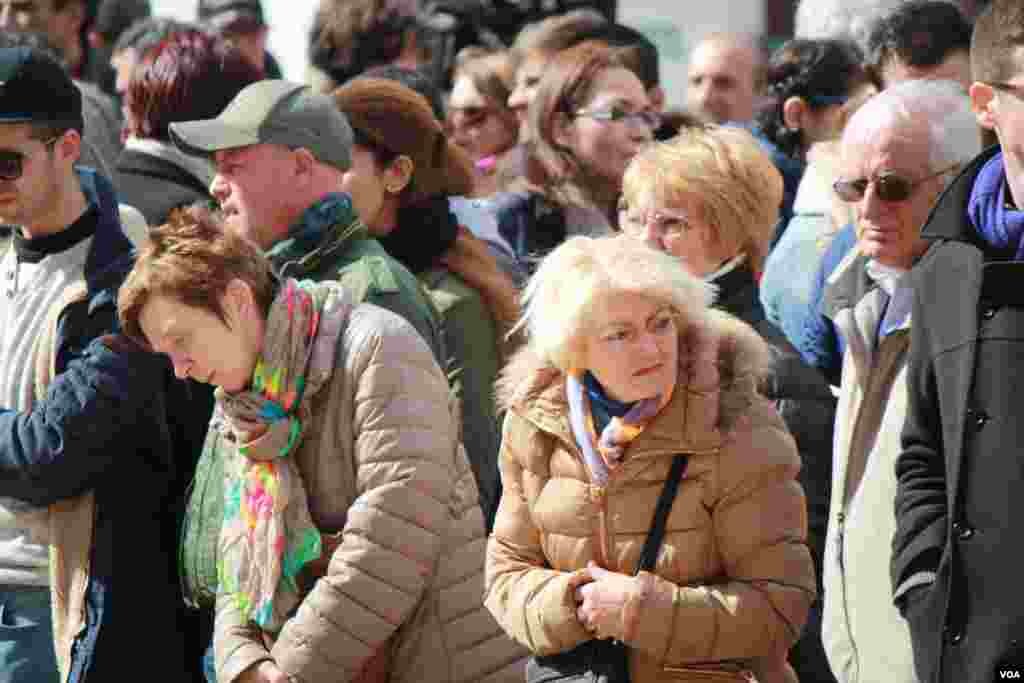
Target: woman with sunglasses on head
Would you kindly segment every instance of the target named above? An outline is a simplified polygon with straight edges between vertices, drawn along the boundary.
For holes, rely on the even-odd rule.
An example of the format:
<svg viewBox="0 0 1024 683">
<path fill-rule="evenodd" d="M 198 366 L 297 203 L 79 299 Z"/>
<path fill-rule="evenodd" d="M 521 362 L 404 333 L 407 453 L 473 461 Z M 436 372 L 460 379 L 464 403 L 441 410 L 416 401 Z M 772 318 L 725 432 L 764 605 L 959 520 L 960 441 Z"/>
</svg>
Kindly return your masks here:
<svg viewBox="0 0 1024 683">
<path fill-rule="evenodd" d="M 617 206 L 625 166 L 641 147 L 651 141 L 661 119 L 653 109 L 641 80 L 623 64 L 616 52 L 600 43 L 588 42 L 560 53 L 546 70 L 529 108 L 527 127 L 528 148 L 525 177 L 512 182 L 507 190 L 483 204 L 497 218 L 493 233 L 481 234 L 517 282 L 522 282 L 532 272 L 537 259 L 572 235 L 600 236 L 612 233 L 618 224 Z"/>
<path fill-rule="evenodd" d="M 764 150 L 747 131 L 738 127 L 701 126 L 682 130 L 674 140 L 649 146 L 635 157 L 624 175 L 620 224 L 625 234 L 674 256 L 692 273 L 716 287 L 716 306 L 750 324 L 769 344 L 774 362 L 761 389 L 775 404 L 795 438 L 802 461 L 800 480 L 807 495 L 809 524 L 808 543 L 817 568 L 821 568 L 827 524 L 831 465 L 831 435 L 836 402 L 821 374 L 806 365 L 778 329 L 767 320 L 759 302 L 757 279 L 764 261 L 783 189 L 782 179 Z M 801 680 L 827 682 L 832 678 L 820 642 L 820 605 L 811 610 L 808 624 L 790 659 Z"/>
<path fill-rule="evenodd" d="M 876 90 L 862 64 L 862 56 L 855 43 L 839 40 L 817 40 L 795 39 L 785 43 L 771 55 L 765 81 L 766 93 L 773 103 L 757 115 L 751 131 L 766 148 L 784 180 L 784 196 L 777 230 L 770 241 L 773 246 L 783 234 L 793 214 L 793 205 L 799 184 L 805 170 L 808 150 L 816 143 L 835 139 L 840 135 L 845 123 L 865 97 L 869 97 Z"/>
<path fill-rule="evenodd" d="M 507 632 L 536 655 L 527 668 L 527 683 L 630 680 L 634 683 L 743 683 L 797 683 L 785 654 L 798 636 L 814 596 L 813 566 L 805 544 L 806 518 L 804 496 L 796 477 L 800 461 L 777 411 L 756 390 L 770 360 L 766 345 L 749 326 L 710 306 L 713 288 L 685 270 L 679 260 L 630 238 L 618 236 L 602 238 L 572 237 L 543 259 L 526 290 L 523 322 L 527 343 L 503 372 L 498 394 L 509 412 L 504 425 L 501 462 L 504 491 L 495 528 L 487 546 L 487 606 Z M 625 669 L 629 677 L 603 677 Z"/>
<path fill-rule="evenodd" d="M 355 209 L 385 250 L 417 276 L 439 313 L 454 394 L 461 402 L 462 436 L 477 478 L 488 531 L 501 493 L 497 464 L 500 430 L 492 389 L 505 354 L 505 336 L 519 315 L 515 287 L 483 243 L 459 223 L 449 207 L 450 196 L 466 194 L 473 183 L 469 159 L 445 134 L 425 98 L 394 80 L 358 76 L 331 94 L 336 104 L 353 128 L 352 166 L 343 176 L 341 189 L 352 197 Z"/>
<path fill-rule="evenodd" d="M 475 165 L 473 196 L 491 196 L 498 188 L 496 172 L 505 155 L 518 142 L 519 120 L 507 104 L 514 74 L 511 56 L 507 51 L 488 51 L 478 47 L 469 47 L 460 52 L 456 59 L 452 91 L 449 99 L 447 123 L 453 142 L 465 150 Z"/>
</svg>

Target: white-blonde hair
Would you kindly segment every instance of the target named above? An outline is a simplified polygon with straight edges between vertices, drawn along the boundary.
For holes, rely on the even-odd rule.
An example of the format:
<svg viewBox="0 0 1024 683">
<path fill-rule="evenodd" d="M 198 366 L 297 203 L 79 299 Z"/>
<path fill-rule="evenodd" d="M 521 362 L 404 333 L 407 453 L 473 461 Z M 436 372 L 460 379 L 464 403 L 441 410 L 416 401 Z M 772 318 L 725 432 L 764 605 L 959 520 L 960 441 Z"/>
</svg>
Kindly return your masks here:
<svg viewBox="0 0 1024 683">
<path fill-rule="evenodd" d="M 523 294 L 523 314 L 516 328 L 526 330 L 526 344 L 538 356 L 564 372 L 582 369 L 582 356 L 584 352 L 590 314 L 612 294 L 636 293 L 672 307 L 682 326 L 705 323 L 713 299 L 714 287 L 689 273 L 675 257 L 650 247 L 641 241 L 622 236 L 595 238 L 579 236 L 567 240 L 545 257 L 528 283 Z"/>
</svg>

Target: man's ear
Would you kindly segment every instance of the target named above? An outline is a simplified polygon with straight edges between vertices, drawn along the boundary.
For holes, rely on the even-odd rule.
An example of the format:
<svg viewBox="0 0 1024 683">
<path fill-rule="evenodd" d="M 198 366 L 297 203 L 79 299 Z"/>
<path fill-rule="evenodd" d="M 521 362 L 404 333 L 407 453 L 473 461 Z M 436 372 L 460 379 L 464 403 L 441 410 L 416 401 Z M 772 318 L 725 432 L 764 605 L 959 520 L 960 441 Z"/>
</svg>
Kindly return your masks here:
<svg viewBox="0 0 1024 683">
<path fill-rule="evenodd" d="M 82 151 L 82 146 L 83 140 L 80 134 L 77 130 L 72 129 L 65 132 L 62 136 L 60 140 L 55 143 L 55 152 L 61 160 L 66 160 L 72 164 L 79 161 Z"/>
<path fill-rule="evenodd" d="M 316 159 L 308 149 L 301 148 L 294 151 L 294 167 L 295 175 L 307 179 L 311 179 L 315 169 Z"/>
<path fill-rule="evenodd" d="M 995 130 L 995 115 L 994 108 L 996 105 L 994 88 L 986 83 L 976 81 L 970 87 L 968 92 L 972 109 L 978 121 L 979 125 L 990 130 Z"/>
<path fill-rule="evenodd" d="M 807 102 L 802 98 L 797 96 L 791 96 L 784 101 L 783 108 L 783 122 L 788 129 L 799 130 L 804 127 L 804 119 L 808 110 Z"/>
</svg>

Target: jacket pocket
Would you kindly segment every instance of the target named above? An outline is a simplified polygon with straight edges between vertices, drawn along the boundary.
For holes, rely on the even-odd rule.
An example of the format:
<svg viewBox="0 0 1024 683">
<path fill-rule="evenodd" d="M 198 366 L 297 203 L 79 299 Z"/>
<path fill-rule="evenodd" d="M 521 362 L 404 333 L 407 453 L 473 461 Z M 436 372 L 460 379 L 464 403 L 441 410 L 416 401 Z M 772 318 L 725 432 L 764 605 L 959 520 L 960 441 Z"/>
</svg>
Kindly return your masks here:
<svg viewBox="0 0 1024 683">
<path fill-rule="evenodd" d="M 940 593 L 934 582 L 910 590 L 901 600 L 900 610 L 903 617 L 907 622 L 911 636 L 914 664 L 918 680 L 923 681 L 933 681 L 940 652 L 942 635 L 943 607 Z"/>
</svg>

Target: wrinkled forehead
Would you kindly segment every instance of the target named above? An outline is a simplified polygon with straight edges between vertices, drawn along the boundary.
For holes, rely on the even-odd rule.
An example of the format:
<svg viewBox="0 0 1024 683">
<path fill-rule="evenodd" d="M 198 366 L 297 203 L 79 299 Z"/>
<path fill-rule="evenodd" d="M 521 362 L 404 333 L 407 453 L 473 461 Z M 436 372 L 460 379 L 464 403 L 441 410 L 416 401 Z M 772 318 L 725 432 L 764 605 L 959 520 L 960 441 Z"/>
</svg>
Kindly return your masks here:
<svg viewBox="0 0 1024 683">
<path fill-rule="evenodd" d="M 893 171 L 916 172 L 929 170 L 930 152 L 930 140 L 927 126 L 909 119 L 898 117 L 890 110 L 880 107 L 874 107 L 866 112 L 863 107 L 851 121 L 844 132 L 840 147 L 840 173 L 846 177 L 868 177 L 881 170 Z"/>
<path fill-rule="evenodd" d="M 751 49 L 741 44 L 727 41 L 714 40 L 701 43 L 693 52 L 690 62 L 690 73 L 730 75 L 737 78 L 743 74 L 752 75 L 754 67 L 754 57 Z"/>
</svg>

